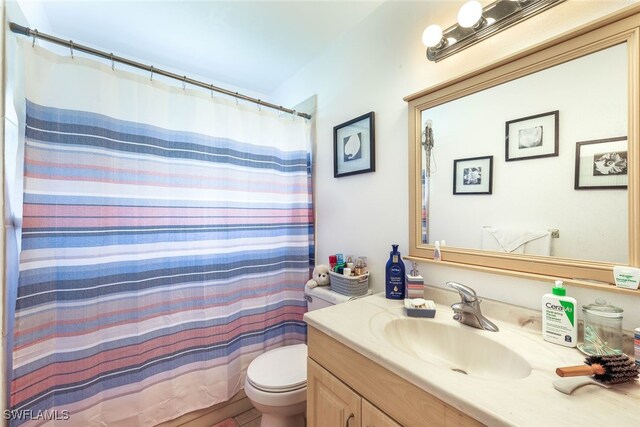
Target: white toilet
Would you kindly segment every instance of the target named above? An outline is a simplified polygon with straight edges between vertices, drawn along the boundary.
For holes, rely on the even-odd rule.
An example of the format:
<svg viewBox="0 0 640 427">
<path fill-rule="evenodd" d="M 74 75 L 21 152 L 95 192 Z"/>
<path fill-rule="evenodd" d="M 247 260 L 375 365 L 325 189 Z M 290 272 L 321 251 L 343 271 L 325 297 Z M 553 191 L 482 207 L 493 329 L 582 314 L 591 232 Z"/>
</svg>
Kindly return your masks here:
<svg viewBox="0 0 640 427">
<path fill-rule="evenodd" d="M 252 361 L 248 367 L 244 388 L 246 394 L 256 409 L 262 413 L 260 427 L 305 427 L 306 396 L 307 386 L 306 370 L 307 364 L 307 344 L 298 344 L 278 348 L 265 352 Z M 310 289 L 305 287 L 305 294 L 308 304 L 308 311 L 310 311 L 348 301 L 351 297 L 341 295 L 322 287 L 318 287 Z"/>
</svg>

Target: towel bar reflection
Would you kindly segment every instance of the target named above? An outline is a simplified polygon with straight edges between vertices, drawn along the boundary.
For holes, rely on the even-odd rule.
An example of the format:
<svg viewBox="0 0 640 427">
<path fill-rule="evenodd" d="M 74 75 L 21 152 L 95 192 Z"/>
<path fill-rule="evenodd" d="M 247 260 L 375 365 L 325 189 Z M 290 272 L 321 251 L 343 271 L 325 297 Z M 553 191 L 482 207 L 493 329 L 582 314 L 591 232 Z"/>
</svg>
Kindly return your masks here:
<svg viewBox="0 0 640 427">
<path fill-rule="evenodd" d="M 559 238 L 560 236 L 559 229 L 548 229 L 547 231 L 551 233 L 551 238 Z M 486 225 L 482 227 L 485 228 L 490 228 L 494 226 Z"/>
</svg>

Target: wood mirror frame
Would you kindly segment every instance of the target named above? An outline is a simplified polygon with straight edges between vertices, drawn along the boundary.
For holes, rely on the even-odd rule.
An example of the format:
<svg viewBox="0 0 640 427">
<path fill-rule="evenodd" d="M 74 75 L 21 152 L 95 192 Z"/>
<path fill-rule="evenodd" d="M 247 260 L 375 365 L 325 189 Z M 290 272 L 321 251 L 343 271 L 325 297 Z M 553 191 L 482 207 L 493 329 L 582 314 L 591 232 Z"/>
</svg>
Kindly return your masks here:
<svg viewBox="0 0 640 427">
<path fill-rule="evenodd" d="M 640 124 L 640 5 L 634 5 L 576 29 L 465 75 L 405 97 L 409 108 L 409 255 L 407 259 L 425 262 L 436 262 L 453 267 L 468 268 L 493 273 L 545 280 L 561 278 L 572 285 L 591 287 L 637 295 L 640 290 L 629 290 L 615 287 L 613 276 L 614 263 L 565 258 L 518 255 L 480 250 L 448 247 L 441 250 L 443 261 L 433 261 L 433 245 L 421 243 L 421 213 L 422 208 L 421 157 L 421 111 L 457 99 L 618 44 L 626 43 L 628 58 L 628 213 L 629 266 L 640 267 L 640 184 L 639 180 L 640 152 L 639 144 Z"/>
</svg>

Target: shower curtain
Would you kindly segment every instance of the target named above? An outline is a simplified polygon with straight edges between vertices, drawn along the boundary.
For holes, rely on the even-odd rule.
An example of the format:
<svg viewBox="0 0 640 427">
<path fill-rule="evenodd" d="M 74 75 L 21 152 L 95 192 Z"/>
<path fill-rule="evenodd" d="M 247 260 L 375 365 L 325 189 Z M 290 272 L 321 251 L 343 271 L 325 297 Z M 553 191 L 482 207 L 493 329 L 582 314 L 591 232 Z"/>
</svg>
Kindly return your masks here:
<svg viewBox="0 0 640 427">
<path fill-rule="evenodd" d="M 304 342 L 306 332 L 302 317 L 307 308 L 303 292 L 313 260 L 313 231 L 310 168 L 310 126 L 302 119 L 226 100 L 201 91 L 167 84 L 85 58 L 59 56 L 23 40 L 20 45 L 24 59 L 24 90 L 23 105 L 25 124 L 23 228 L 15 322 L 11 395 L 12 425 L 117 426 L 150 426 L 229 399 L 242 388 L 247 365 L 254 357 L 273 347 Z"/>
</svg>

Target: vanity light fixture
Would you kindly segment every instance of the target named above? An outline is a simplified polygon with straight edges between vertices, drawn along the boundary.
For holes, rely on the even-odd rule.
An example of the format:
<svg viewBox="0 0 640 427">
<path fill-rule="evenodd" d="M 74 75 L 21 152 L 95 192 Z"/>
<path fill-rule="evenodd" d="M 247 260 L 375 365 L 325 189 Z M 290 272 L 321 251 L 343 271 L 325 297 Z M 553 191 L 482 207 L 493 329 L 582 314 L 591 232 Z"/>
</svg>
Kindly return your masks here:
<svg viewBox="0 0 640 427">
<path fill-rule="evenodd" d="M 430 25 L 423 31 L 422 40 L 427 48 L 427 58 L 432 61 L 439 61 L 515 24 L 561 3 L 566 0 L 496 0 L 483 8 L 478 0 L 471 0 L 463 4 L 458 13 L 458 22 L 452 26 L 443 31 L 439 25 L 435 24 Z"/>
</svg>

